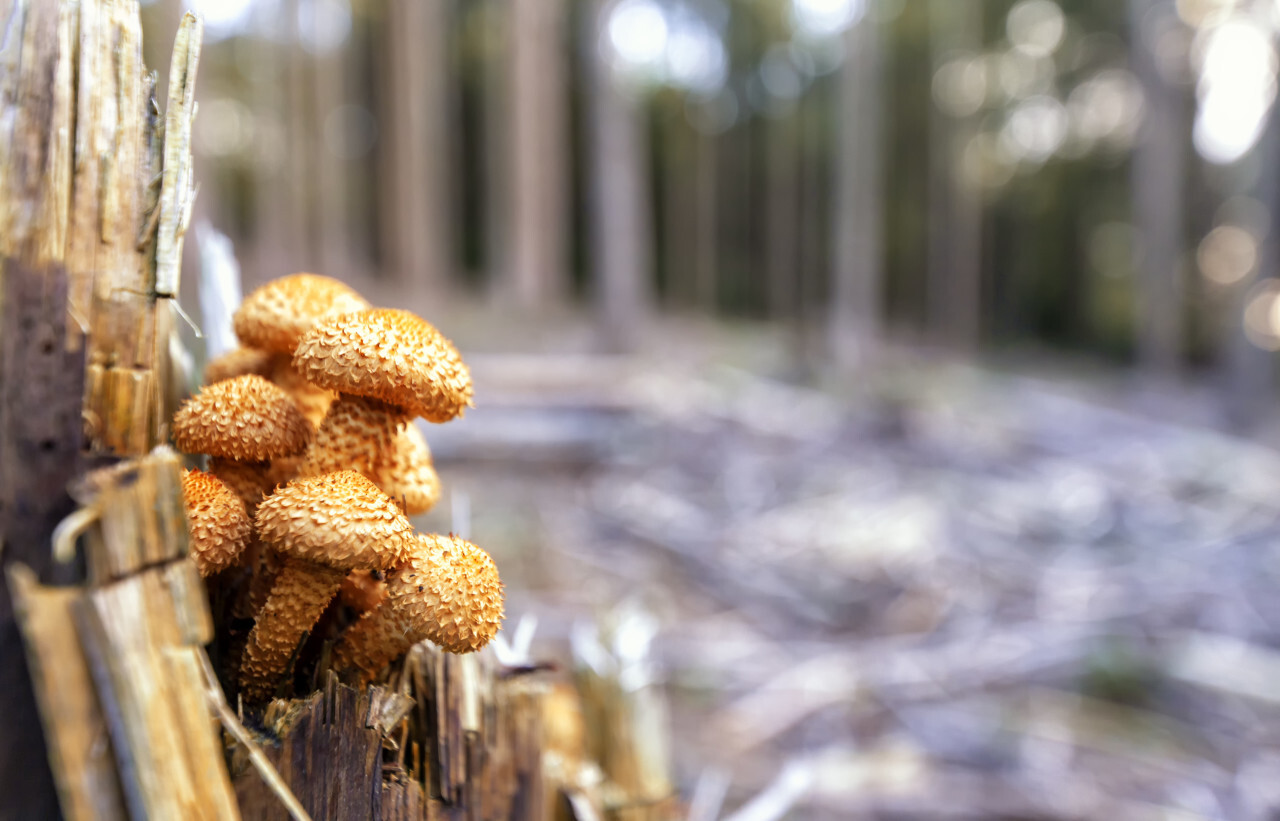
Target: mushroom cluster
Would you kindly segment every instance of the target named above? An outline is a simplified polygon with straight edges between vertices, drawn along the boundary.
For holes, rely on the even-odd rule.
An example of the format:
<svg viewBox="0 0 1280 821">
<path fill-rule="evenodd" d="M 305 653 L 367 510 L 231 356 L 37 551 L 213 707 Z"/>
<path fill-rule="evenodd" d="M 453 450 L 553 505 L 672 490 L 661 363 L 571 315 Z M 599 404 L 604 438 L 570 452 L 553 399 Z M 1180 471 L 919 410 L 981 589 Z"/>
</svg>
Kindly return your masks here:
<svg viewBox="0 0 1280 821">
<path fill-rule="evenodd" d="M 302 272 L 270 282 L 248 295 L 233 318 L 242 347 L 208 363 L 205 386 L 174 415 L 171 433 L 179 450 L 209 457 L 208 471 L 188 471 L 183 482 L 197 567 L 228 604 L 227 625 L 246 615 L 253 623 L 242 622 L 233 682 L 247 703 L 261 702 L 287 690 L 320 624 L 327 625 L 319 643 L 333 652 L 312 652 L 305 663 L 319 666 L 324 659 L 346 679 L 368 683 L 418 641 L 430 640 L 452 653 L 472 652 L 485 646 L 501 626 L 504 596 L 496 567 L 487 552 L 459 537 L 416 533 L 407 517 L 428 511 L 439 498 L 440 485 L 427 443 L 413 419 L 442 423 L 458 417 L 473 403 L 470 374 L 453 344 L 428 322 L 407 311 L 375 308 L 342 282 Z M 326 618 L 336 600 L 359 615 L 344 631 L 341 618 Z"/>
</svg>

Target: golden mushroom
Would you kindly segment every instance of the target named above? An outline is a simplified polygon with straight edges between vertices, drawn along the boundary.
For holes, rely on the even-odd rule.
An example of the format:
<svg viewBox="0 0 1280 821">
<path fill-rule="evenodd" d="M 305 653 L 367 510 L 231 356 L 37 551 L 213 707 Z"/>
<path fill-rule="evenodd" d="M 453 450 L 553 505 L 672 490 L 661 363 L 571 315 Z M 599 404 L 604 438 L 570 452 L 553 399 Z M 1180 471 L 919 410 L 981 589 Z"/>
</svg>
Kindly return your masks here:
<svg viewBox="0 0 1280 821">
<path fill-rule="evenodd" d="M 387 574 L 384 602 L 357 622 L 335 647 L 333 664 L 336 670 L 356 673 L 365 682 L 375 677 L 386 665 L 421 640 L 430 640 L 452 654 L 478 651 L 492 639 L 500 627 L 503 616 L 503 586 L 492 558 L 478 546 L 456 536 L 417 535 L 407 559 Z"/>
<path fill-rule="evenodd" d="M 190 528 L 190 550 L 201 576 L 207 578 L 233 566 L 247 547 L 252 534 L 252 525 L 243 503 L 229 487 L 213 475 L 197 470 L 185 470 L 182 475 L 183 495 Z"/>
<path fill-rule="evenodd" d="M 256 289 L 245 298 L 233 317 L 234 330 L 243 344 L 270 354 L 265 375 L 293 397 L 313 425 L 319 423 L 335 396 L 331 391 L 309 384 L 293 368 L 290 361 L 299 340 L 318 322 L 331 317 L 369 308 L 369 303 L 355 291 L 338 280 L 312 273 L 296 273 L 269 282 Z"/>
<path fill-rule="evenodd" d="M 392 458 L 394 440 L 408 421 L 417 415 L 433 422 L 445 422 L 460 415 L 472 402 L 472 380 L 456 349 L 435 327 L 409 312 L 393 309 L 376 309 L 337 317 L 320 323 L 301 339 L 292 363 L 308 382 L 340 392 L 320 426 L 316 439 L 300 469 L 300 475 L 314 475 L 341 465 L 375 477 L 379 464 Z"/>
<path fill-rule="evenodd" d="M 298 454 L 306 450 L 314 431 L 291 398 L 281 389 L 257 374 L 247 374 L 208 385 L 185 403 L 174 416 L 172 430 L 175 443 L 180 450 L 189 453 L 202 453 L 211 456 L 210 471 L 219 476 L 239 492 L 251 511 L 270 487 L 267 483 L 267 462 L 272 459 Z M 241 464 L 232 466 L 227 459 Z"/>
<path fill-rule="evenodd" d="M 246 699 L 253 701 L 266 699 L 278 685 L 299 642 L 314 625 L 349 573 L 355 569 L 388 569 L 404 559 L 411 544 L 412 527 L 392 501 L 365 477 L 348 470 L 317 477 L 296 480 L 260 503 L 256 519 L 258 535 L 284 560 L 269 596 L 251 632 L 241 670 L 241 686 Z"/>
</svg>

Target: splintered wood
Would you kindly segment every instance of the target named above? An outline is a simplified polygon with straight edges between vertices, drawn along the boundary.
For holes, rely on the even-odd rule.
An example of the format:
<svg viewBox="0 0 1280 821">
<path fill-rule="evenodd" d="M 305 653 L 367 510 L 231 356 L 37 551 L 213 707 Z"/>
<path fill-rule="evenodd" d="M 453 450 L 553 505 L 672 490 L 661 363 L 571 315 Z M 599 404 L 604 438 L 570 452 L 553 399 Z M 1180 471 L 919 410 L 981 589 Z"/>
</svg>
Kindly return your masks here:
<svg viewBox="0 0 1280 821">
<path fill-rule="evenodd" d="M 213 633 L 203 585 L 189 557 L 177 455 L 161 447 L 153 455 L 91 474 L 84 486 L 85 513 L 68 519 L 82 534 L 94 584 L 85 588 L 50 588 L 40 585 L 28 569 L 14 564 L 9 572 L 50 749 L 63 813 L 68 819 L 135 818 L 234 819 L 239 817 L 224 761 L 221 742 L 206 701 L 200 655 Z M 60 539 L 75 539 L 76 532 L 62 532 Z"/>
<path fill-rule="evenodd" d="M 66 288 L 57 308 L 72 317 L 58 346 L 85 358 L 84 414 L 91 448 L 120 455 L 141 455 L 155 443 L 163 416 L 157 379 L 167 368 L 171 297 L 177 293 L 179 261 L 192 195 L 190 124 L 197 108 L 192 100 L 203 25 L 193 14 L 184 17 L 175 42 L 165 123 L 161 122 L 154 95 L 155 78 L 142 63 L 142 36 L 136 0 L 94 0 L 24 3 L 0 0 L 0 18 L 7 22 L 1 58 L 6 129 L 0 136 L 0 247 L 6 270 L 21 266 L 40 275 L 52 290 Z"/>
<path fill-rule="evenodd" d="M 264 730 L 276 740 L 261 744 L 268 758 L 312 817 L 336 820 L 377 818 L 383 821 L 424 821 L 428 819 L 536 819 L 544 817 L 541 753 L 541 701 L 544 685 L 527 676 L 501 677 L 489 654 L 457 657 L 424 644 L 411 650 L 401 674 L 389 685 L 357 690 L 342 684 L 330 673 L 322 691 L 307 699 L 274 702 L 263 717 Z M 232 751 L 233 778 L 242 813 L 249 818 L 283 821 L 290 817 L 276 795 L 249 766 L 247 751 L 239 746 Z"/>
</svg>

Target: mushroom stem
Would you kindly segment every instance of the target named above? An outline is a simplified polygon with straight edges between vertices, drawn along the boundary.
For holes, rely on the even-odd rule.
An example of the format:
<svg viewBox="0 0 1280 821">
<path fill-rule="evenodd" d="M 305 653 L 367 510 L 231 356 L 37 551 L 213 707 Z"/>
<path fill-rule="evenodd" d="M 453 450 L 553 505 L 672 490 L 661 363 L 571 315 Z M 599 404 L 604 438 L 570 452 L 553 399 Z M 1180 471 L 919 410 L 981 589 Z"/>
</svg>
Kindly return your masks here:
<svg viewBox="0 0 1280 821">
<path fill-rule="evenodd" d="M 277 576 L 270 596 L 251 631 L 241 669 L 241 690 L 246 701 L 264 701 L 273 694 L 279 682 L 288 669 L 290 660 L 303 637 L 317 622 L 328 604 L 337 593 L 346 575 L 344 571 L 298 559 L 288 558 Z"/>
<path fill-rule="evenodd" d="M 377 400 L 343 393 L 333 402 L 321 423 L 307 455 L 297 472 L 300 477 L 316 476 L 344 469 L 354 470 L 368 477 L 374 476 L 380 464 L 388 459 L 399 431 L 411 418 L 402 408 Z"/>
<path fill-rule="evenodd" d="M 396 658 L 409 650 L 421 638 L 411 628 L 402 609 L 397 607 L 393 600 L 386 600 L 381 607 L 368 613 L 358 621 L 346 632 L 334 652 L 332 665 L 335 670 L 353 672 L 359 683 L 364 684 L 375 678 L 384 667 Z"/>
<path fill-rule="evenodd" d="M 240 461 L 212 456 L 209 461 L 208 472 L 223 481 L 244 503 L 246 511 L 251 518 L 255 515 L 258 504 L 274 488 L 268 477 L 270 463 L 266 461 L 254 462 Z"/>
</svg>

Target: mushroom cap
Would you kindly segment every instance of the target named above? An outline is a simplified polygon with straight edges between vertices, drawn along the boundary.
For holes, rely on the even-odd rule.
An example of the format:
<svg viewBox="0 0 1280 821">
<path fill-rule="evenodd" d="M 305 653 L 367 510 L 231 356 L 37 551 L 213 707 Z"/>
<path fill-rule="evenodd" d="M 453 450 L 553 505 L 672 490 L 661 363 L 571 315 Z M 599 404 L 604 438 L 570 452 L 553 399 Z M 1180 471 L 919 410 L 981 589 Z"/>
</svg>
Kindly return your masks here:
<svg viewBox="0 0 1280 821">
<path fill-rule="evenodd" d="M 181 451 L 244 461 L 260 461 L 303 452 L 310 441 L 313 430 L 291 398 L 282 390 L 259 375 L 249 374 L 207 385 L 198 394 L 186 401 L 174 416 L 172 428 L 175 443 Z"/>
<path fill-rule="evenodd" d="M 204 372 L 204 384 L 211 384 L 241 375 L 252 374 L 269 377 L 273 369 L 275 355 L 253 348 L 235 348 L 212 359 L 206 364 Z"/>
<path fill-rule="evenodd" d="M 245 298 L 233 316 L 234 331 L 243 344 L 271 352 L 292 353 L 300 338 L 319 320 L 336 315 L 367 309 L 370 304 L 350 287 L 335 279 L 311 273 L 297 273 L 268 282 L 256 289 Z"/>
<path fill-rule="evenodd" d="M 373 398 L 401 407 L 414 416 L 421 416 L 432 422 L 445 422 L 462 414 L 465 408 L 472 405 L 472 384 L 469 372 L 455 347 L 433 326 L 410 312 L 396 309 L 377 309 L 331 318 L 319 323 L 300 340 L 292 363 L 308 382 L 333 390 Z"/>
<path fill-rule="evenodd" d="M 260 503 L 256 518 L 259 537 L 287 556 L 342 570 L 361 568 L 389 568 L 403 559 L 412 544 L 412 526 L 392 500 L 368 479 L 355 471 L 346 470 L 315 477 L 295 480 Z"/>
<path fill-rule="evenodd" d="M 385 461 L 377 465 L 372 478 L 376 484 L 395 500 L 404 501 L 406 515 L 417 515 L 429 511 L 439 499 L 441 488 L 439 478 L 434 468 L 431 454 L 425 438 L 415 424 L 409 423 L 397 435 Z"/>
<path fill-rule="evenodd" d="M 459 537 L 428 534 L 417 534 L 416 545 L 405 563 L 388 574 L 388 596 L 396 599 L 395 605 L 411 628 L 449 652 L 464 653 L 479 650 L 489 642 L 500 628 L 503 616 L 503 588 L 496 565 L 489 554 L 474 544 Z"/>
<path fill-rule="evenodd" d="M 252 535 L 252 524 L 241 500 L 227 485 L 213 475 L 197 470 L 185 470 L 182 475 L 183 496 L 190 526 L 190 551 L 202 577 L 208 577 L 234 565 L 247 546 Z"/>
</svg>

